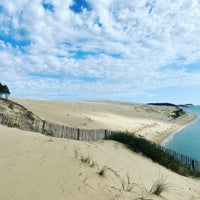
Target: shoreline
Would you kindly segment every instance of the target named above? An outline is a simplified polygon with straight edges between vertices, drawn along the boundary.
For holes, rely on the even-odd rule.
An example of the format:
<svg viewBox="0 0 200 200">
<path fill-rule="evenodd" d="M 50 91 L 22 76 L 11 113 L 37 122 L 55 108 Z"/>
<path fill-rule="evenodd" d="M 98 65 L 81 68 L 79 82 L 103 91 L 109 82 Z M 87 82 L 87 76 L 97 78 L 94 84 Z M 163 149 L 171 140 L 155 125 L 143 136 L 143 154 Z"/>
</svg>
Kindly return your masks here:
<svg viewBox="0 0 200 200">
<path fill-rule="evenodd" d="M 199 117 L 195 114 L 187 112 L 185 116 L 181 116 L 180 118 L 175 120 L 171 125 L 171 127 L 166 130 L 162 132 L 160 132 L 160 134 L 152 139 L 153 141 L 154 142 L 163 146 L 165 146 L 166 141 L 168 141 L 172 139 L 175 134 L 176 134 L 184 128 L 195 122 Z"/>
<path fill-rule="evenodd" d="M 192 123 L 199 119 L 198 115 L 191 113 L 187 112 L 186 115 L 182 116 L 178 119 L 177 119 L 171 123 L 171 125 L 168 129 L 164 131 L 159 133 L 160 134 L 153 138 L 152 137 L 152 141 L 156 143 L 162 145 L 163 142 L 167 140 L 168 140 L 169 136 L 172 139 L 171 137 L 178 133 L 179 131 L 188 126 Z"/>
<path fill-rule="evenodd" d="M 177 134 L 183 129 L 189 126 L 193 123 L 197 121 L 199 118 L 199 116 L 197 116 L 197 118 L 187 124 L 185 124 L 185 125 L 181 127 L 177 130 L 171 133 L 168 137 L 161 141 L 160 145 L 164 147 L 165 147 L 168 142 L 173 139 L 173 137 Z"/>
</svg>

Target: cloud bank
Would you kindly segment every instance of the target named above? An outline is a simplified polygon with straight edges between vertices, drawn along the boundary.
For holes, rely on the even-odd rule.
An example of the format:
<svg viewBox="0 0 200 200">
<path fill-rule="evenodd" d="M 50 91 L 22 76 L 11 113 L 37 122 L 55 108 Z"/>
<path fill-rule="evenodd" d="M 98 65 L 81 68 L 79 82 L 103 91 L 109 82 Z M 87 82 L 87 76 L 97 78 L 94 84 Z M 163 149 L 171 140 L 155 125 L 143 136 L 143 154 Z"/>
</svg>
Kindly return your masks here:
<svg viewBox="0 0 200 200">
<path fill-rule="evenodd" d="M 200 71 L 199 67 L 200 55 L 200 2 L 196 0 L 178 0 L 174 1 L 152 0 L 129 1 L 115 0 L 43 0 L 36 0 L 32 1 L 24 0 L 8 1 L 0 0 L 0 71 L 2 83 L 8 84 L 13 96 L 19 97 L 65 99 L 77 100 L 82 99 L 116 99 L 131 100 L 138 96 L 148 94 L 148 91 L 163 89 L 171 87 L 200 87 Z"/>
</svg>

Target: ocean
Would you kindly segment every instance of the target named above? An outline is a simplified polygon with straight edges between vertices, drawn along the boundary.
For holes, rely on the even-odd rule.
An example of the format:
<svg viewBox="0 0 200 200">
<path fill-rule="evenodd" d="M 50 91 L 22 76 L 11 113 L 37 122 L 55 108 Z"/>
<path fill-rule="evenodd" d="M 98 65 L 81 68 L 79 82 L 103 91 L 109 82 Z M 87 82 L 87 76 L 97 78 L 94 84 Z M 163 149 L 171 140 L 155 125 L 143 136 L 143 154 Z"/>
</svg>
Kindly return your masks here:
<svg viewBox="0 0 200 200">
<path fill-rule="evenodd" d="M 199 116 L 198 117 L 195 121 L 192 122 L 188 125 L 184 127 L 172 134 L 167 138 L 163 141 L 162 141 L 161 145 L 165 146 L 166 148 L 174 150 L 182 154 L 187 155 L 195 159 L 200 161 L 200 106 L 193 106 L 195 107 L 186 108 L 183 110 L 194 113 Z"/>
</svg>

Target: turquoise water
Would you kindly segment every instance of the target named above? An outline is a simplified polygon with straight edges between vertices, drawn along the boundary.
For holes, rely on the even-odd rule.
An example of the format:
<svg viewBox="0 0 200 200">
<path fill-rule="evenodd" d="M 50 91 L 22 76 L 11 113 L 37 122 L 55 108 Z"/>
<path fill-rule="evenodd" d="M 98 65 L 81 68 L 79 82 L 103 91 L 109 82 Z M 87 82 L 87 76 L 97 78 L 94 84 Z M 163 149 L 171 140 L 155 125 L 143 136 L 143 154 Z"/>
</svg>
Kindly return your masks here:
<svg viewBox="0 0 200 200">
<path fill-rule="evenodd" d="M 170 149 L 174 150 L 178 152 L 189 156 L 200 161 L 200 106 L 196 106 L 194 107 L 193 107 L 185 109 L 186 111 L 194 113 L 194 114 L 198 115 L 198 119 L 191 123 L 187 126 L 179 131 L 173 134 L 164 141 L 161 144 L 165 146 Z"/>
</svg>

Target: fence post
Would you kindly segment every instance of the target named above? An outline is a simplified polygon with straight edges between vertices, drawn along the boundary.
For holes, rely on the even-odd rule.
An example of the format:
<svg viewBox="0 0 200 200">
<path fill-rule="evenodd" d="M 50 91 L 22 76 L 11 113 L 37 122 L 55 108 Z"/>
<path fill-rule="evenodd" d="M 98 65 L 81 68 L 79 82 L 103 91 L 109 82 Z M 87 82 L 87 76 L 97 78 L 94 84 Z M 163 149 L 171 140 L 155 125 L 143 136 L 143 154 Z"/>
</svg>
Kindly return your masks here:
<svg viewBox="0 0 200 200">
<path fill-rule="evenodd" d="M 77 140 L 81 139 L 80 138 L 80 129 L 78 127 L 77 132 Z"/>
<path fill-rule="evenodd" d="M 45 125 L 46 121 L 45 123 L 45 120 L 43 120 L 42 131 L 42 133 L 44 133 Z"/>
<path fill-rule="evenodd" d="M 2 114 L 2 119 L 1 124 L 3 124 L 4 120 L 4 114 Z"/>
<path fill-rule="evenodd" d="M 192 167 L 193 171 L 195 167 L 195 163 L 193 159 L 192 161 Z"/>
<path fill-rule="evenodd" d="M 106 128 L 104 132 L 105 134 L 104 139 L 108 138 L 107 137 L 107 130 Z"/>
</svg>

